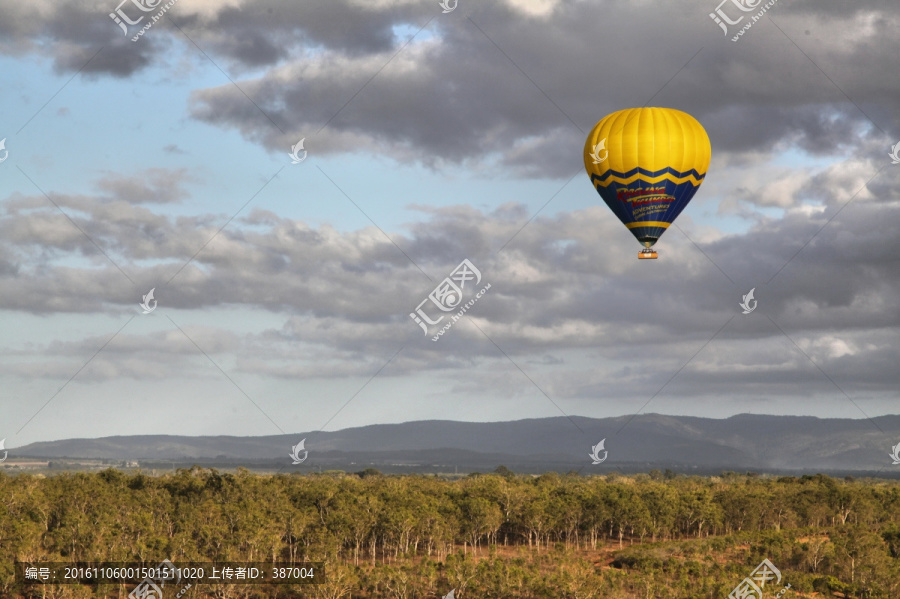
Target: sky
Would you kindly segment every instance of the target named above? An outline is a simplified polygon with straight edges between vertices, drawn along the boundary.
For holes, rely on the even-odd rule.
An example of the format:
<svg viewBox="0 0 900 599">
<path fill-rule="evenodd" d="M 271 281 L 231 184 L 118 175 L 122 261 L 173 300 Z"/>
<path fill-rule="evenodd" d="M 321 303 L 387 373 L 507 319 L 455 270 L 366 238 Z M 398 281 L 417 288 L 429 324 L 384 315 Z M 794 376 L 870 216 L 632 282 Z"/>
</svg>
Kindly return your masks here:
<svg viewBox="0 0 900 599">
<path fill-rule="evenodd" d="M 8 448 L 53 439 L 137 434 L 268 435 L 427 419 L 496 421 L 566 415 L 600 417 L 655 413 L 722 418 L 741 413 L 861 418 L 900 413 L 900 192 L 900 162 L 889 155 L 900 140 L 899 7 L 895 1 L 779 0 L 754 22 L 762 0 L 642 1 L 438 0 L 178 0 L 153 22 L 166 3 L 156 0 L 36 0 L 28 3 L 0 0 L 0 140 L 0 434 Z M 582 152 L 587 133 L 606 113 L 637 106 L 668 106 L 694 115 L 710 136 L 712 159 L 704 185 L 659 243 L 657 261 L 637 261 L 638 243 L 602 202 L 584 171 Z M 454 321 L 427 298 L 462 265 L 464 314 Z M 419 309 L 440 323 L 421 327 L 411 316 Z M 747 315 L 740 304 L 752 288 L 757 307 Z M 710 17 L 718 10 L 736 23 L 723 29 Z"/>
</svg>

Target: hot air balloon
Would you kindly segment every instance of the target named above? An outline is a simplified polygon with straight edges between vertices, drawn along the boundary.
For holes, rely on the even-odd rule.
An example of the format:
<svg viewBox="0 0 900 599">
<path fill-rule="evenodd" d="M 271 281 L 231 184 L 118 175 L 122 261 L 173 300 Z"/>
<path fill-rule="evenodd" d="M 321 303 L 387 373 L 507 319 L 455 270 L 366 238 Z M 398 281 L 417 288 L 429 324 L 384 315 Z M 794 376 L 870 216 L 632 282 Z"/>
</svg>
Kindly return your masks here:
<svg viewBox="0 0 900 599">
<path fill-rule="evenodd" d="M 650 249 L 690 201 L 705 178 L 711 155 L 711 148 L 708 136 L 698 121 L 686 113 L 668 108 L 651 107 L 620 110 L 603 118 L 593 127 L 586 140 L 584 151 L 585 168 L 594 186 L 607 205 L 645 248 L 637 256 L 642 259 L 657 258 L 657 252 Z"/>
</svg>

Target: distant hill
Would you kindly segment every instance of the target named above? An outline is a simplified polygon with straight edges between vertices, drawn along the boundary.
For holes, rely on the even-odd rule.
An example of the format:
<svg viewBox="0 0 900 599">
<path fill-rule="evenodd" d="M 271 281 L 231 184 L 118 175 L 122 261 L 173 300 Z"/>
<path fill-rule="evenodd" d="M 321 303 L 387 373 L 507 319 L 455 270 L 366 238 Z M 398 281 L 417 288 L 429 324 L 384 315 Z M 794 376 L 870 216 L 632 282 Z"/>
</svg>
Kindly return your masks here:
<svg viewBox="0 0 900 599">
<path fill-rule="evenodd" d="M 502 464 L 518 472 L 565 471 L 599 472 L 648 470 L 654 468 L 682 471 L 716 472 L 720 470 L 790 472 L 855 472 L 891 475 L 900 473 L 900 465 L 892 465 L 889 455 L 893 444 L 900 443 L 900 414 L 864 420 L 744 414 L 722 419 L 647 414 L 613 418 L 559 417 L 483 423 L 448 421 L 422 421 L 364 426 L 332 432 L 300 432 L 295 434 L 257 437 L 141 435 L 41 442 L 10 449 L 10 458 L 88 458 L 114 460 L 137 460 L 143 465 L 159 462 L 262 466 L 286 471 L 335 468 L 355 470 L 373 467 L 388 471 L 488 471 Z M 301 466 L 291 466 L 290 448 L 304 438 L 309 457 Z M 602 464 L 592 465 L 588 453 L 603 438 L 608 457 Z"/>
</svg>

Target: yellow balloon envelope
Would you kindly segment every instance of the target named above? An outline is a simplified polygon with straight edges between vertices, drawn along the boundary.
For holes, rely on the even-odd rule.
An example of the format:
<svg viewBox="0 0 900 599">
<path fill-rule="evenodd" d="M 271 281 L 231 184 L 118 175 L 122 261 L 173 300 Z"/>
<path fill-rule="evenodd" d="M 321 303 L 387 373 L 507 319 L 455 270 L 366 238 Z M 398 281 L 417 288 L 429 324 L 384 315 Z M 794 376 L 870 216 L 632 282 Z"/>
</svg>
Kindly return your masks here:
<svg viewBox="0 0 900 599">
<path fill-rule="evenodd" d="M 687 113 L 667 108 L 650 107 L 625 109 L 606 116 L 597 123 L 588 135 L 584 150 L 585 168 L 599 194 L 614 213 L 646 248 L 638 257 L 657 257 L 650 249 L 690 201 L 705 178 L 711 155 L 709 138 L 700 123 Z"/>
</svg>

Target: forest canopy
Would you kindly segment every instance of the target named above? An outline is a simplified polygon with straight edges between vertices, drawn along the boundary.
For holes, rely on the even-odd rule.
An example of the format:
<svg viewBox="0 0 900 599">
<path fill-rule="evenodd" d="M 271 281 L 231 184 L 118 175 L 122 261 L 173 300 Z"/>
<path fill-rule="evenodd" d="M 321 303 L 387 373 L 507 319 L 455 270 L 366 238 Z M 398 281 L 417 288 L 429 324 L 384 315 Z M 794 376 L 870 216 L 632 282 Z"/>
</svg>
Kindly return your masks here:
<svg viewBox="0 0 900 599">
<path fill-rule="evenodd" d="M 4 597 L 125 597 L 130 589 L 111 585 L 101 588 L 47 585 L 26 591 L 14 584 L 13 562 L 121 561 L 146 564 L 214 561 L 325 562 L 326 582 L 316 586 L 196 585 L 186 597 L 443 597 L 453 588 L 457 599 L 496 597 L 553 598 L 646 597 L 724 597 L 765 558 L 775 564 L 796 597 L 838 593 L 847 597 L 886 598 L 900 595 L 900 483 L 874 480 L 839 480 L 824 475 L 774 478 L 730 473 L 708 478 L 678 476 L 656 472 L 636 476 L 516 475 L 507 470 L 449 480 L 433 476 L 383 475 L 373 469 L 356 474 L 258 475 L 242 470 L 230 474 L 196 467 L 157 477 L 109 469 L 96 474 L 70 473 L 49 477 L 0 475 L 0 594 Z"/>
</svg>

